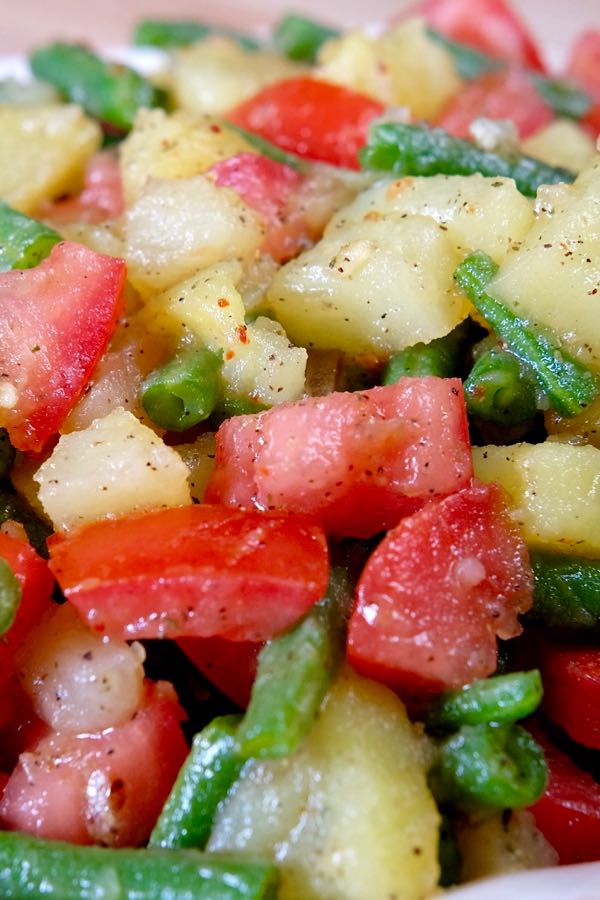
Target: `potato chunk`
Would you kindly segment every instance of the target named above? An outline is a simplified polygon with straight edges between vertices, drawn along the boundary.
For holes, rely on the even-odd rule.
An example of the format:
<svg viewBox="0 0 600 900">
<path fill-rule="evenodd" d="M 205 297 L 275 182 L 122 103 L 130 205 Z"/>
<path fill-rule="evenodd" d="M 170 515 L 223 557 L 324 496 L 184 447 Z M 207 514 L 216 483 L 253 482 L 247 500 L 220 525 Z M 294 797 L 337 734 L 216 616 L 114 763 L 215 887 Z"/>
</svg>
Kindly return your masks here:
<svg viewBox="0 0 600 900">
<path fill-rule="evenodd" d="M 40 484 L 39 499 L 57 531 L 64 532 L 94 521 L 144 510 L 189 504 L 191 500 L 187 467 L 175 450 L 165 445 L 161 438 L 129 412 L 118 408 L 103 418 L 95 420 L 87 429 L 62 436 L 50 457 L 42 465 L 34 478 Z"/>
<path fill-rule="evenodd" d="M 529 545 L 543 549 L 589 557 L 600 557 L 600 451 L 594 447 L 548 441 L 537 445 L 490 446 L 473 449 L 475 475 L 486 482 L 497 481 L 508 491 L 514 502 L 513 515 L 522 528 L 524 538 Z"/>
<path fill-rule="evenodd" d="M 493 296 L 536 325 L 553 330 L 564 348 L 595 370 L 600 371 L 600 194 L 600 156 L 596 155 L 594 162 L 580 175 L 572 186 L 564 186 L 545 195 L 548 200 L 538 222 L 527 236 L 521 248 L 507 257 L 489 288 Z"/>
<path fill-rule="evenodd" d="M 462 823 L 457 837 L 462 860 L 461 881 L 470 881 L 514 871 L 519 871 L 555 865 L 558 863 L 558 854 L 537 828 L 532 813 L 527 810 L 514 810 L 507 822 L 502 813 L 494 814 L 469 824 Z"/>
<path fill-rule="evenodd" d="M 434 893 L 438 876 L 437 849 L 439 816 L 425 779 L 427 744 L 408 720 L 403 704 L 392 692 L 347 670 L 340 676 L 327 697 L 314 729 L 302 748 L 288 759 L 250 763 L 219 812 L 209 844 L 209 851 L 230 851 L 240 856 L 276 858 L 283 878 L 279 894 L 280 900 L 389 900 L 392 896 L 406 900 L 420 900 Z"/>
<path fill-rule="evenodd" d="M 579 125 L 571 119 L 558 118 L 536 132 L 522 143 L 522 152 L 541 160 L 551 166 L 564 167 L 578 173 L 592 162 L 596 154 L 595 144 L 590 135 Z"/>
<path fill-rule="evenodd" d="M 101 132 L 99 126 L 85 115 L 79 107 L 74 105 L 33 107 L 16 107 L 0 105 L 0 198 L 12 206 L 27 214 L 32 214 L 43 201 L 50 200 L 79 186 L 87 160 L 101 145 Z"/>
</svg>

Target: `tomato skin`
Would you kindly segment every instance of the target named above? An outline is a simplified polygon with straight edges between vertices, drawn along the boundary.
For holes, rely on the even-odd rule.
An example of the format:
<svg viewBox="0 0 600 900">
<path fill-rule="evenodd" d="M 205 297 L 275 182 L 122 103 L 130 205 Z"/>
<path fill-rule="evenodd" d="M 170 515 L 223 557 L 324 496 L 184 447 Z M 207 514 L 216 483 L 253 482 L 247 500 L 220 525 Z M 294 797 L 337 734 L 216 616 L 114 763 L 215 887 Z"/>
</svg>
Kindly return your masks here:
<svg viewBox="0 0 600 900">
<path fill-rule="evenodd" d="M 600 861 L 600 784 L 588 773 L 578 767 L 570 758 L 551 743 L 537 724 L 531 723 L 527 726 L 544 750 L 549 772 L 549 780 L 545 792 L 538 802 L 530 808 L 535 818 L 537 826 L 557 852 L 561 864 Z"/>
<path fill-rule="evenodd" d="M 455 688 L 492 673 L 497 665 L 496 636 L 506 639 L 522 631 L 516 616 L 531 607 L 533 582 L 527 551 L 517 527 L 512 523 L 502 489 L 496 485 L 475 484 L 448 497 L 428 504 L 388 533 L 367 562 L 357 586 L 355 605 L 348 628 L 348 660 L 362 675 L 382 681 L 409 699 Z"/>
<path fill-rule="evenodd" d="M 366 141 L 368 128 L 373 119 L 384 112 L 383 105 L 370 97 L 332 83 L 303 76 L 279 82 L 266 88 L 228 113 L 227 117 L 233 124 L 256 133 L 281 148 L 305 158 L 354 169 L 359 169 L 358 151 Z"/>
<path fill-rule="evenodd" d="M 397 524 L 402 516 L 412 513 L 433 496 L 449 494 L 471 482 L 472 466 L 462 388 L 458 380 L 431 378 L 403 378 L 396 384 L 355 393 L 336 393 L 280 405 L 257 415 L 236 417 L 225 422 L 217 433 L 216 467 L 207 488 L 206 500 L 242 507 L 275 508 L 318 516 L 328 533 L 337 537 L 368 537 Z"/>
<path fill-rule="evenodd" d="M 50 541 L 51 567 L 67 598 L 93 630 L 123 639 L 190 636 L 207 637 L 216 635 L 234 640 L 264 641 L 292 625 L 325 593 L 328 576 L 327 544 L 321 528 L 310 519 L 250 511 L 244 512 L 205 504 L 159 510 L 153 513 L 97 522 L 62 540 Z"/>
<path fill-rule="evenodd" d="M 474 119 L 481 117 L 493 119 L 511 119 L 515 124 L 520 138 L 524 139 L 549 124 L 554 118 L 553 112 L 543 100 L 530 79 L 522 70 L 512 68 L 507 70 L 486 73 L 465 84 L 451 100 L 443 111 L 437 123 L 451 134 L 460 138 L 471 139 L 469 127 Z"/>
<path fill-rule="evenodd" d="M 420 0 L 402 13 L 402 18 L 415 15 L 424 17 L 431 27 L 450 38 L 473 47 L 490 55 L 516 64 L 543 72 L 545 69 L 538 46 L 520 18 L 506 0 Z"/>
<path fill-rule="evenodd" d="M 13 446 L 20 450 L 38 452 L 57 431 L 83 391 L 113 332 L 122 307 L 125 272 L 125 261 L 96 253 L 80 245 L 66 241 L 56 245 L 47 259 L 33 269 L 8 271 L 0 275 L 0 366 L 5 376 L 4 387 L 12 384 L 16 397 L 13 407 L 1 406 L 0 427 L 7 428 Z"/>
<path fill-rule="evenodd" d="M 177 643 L 180 648 L 204 676 L 224 694 L 241 708 L 245 709 L 248 705 L 257 666 L 257 658 L 263 644 L 254 642 L 226 640 L 218 637 L 200 638 L 186 637 L 178 639 Z"/>
<path fill-rule="evenodd" d="M 47 562 L 38 555 L 28 542 L 0 532 L 0 557 L 8 563 L 21 585 L 22 597 L 14 623 L 0 641 L 0 690 L 4 687 L 14 674 L 15 668 L 15 657 L 33 627 L 37 625 L 41 617 L 51 606 L 51 595 L 54 581 Z"/>
<path fill-rule="evenodd" d="M 226 186 L 236 191 L 245 203 L 257 212 L 265 222 L 266 234 L 262 249 L 281 262 L 291 259 L 308 239 L 300 217 L 291 215 L 294 211 L 289 208 L 290 201 L 304 180 L 302 175 L 291 167 L 256 153 L 245 152 L 221 161 L 212 166 L 208 173 L 214 174 L 216 186 Z"/>
<path fill-rule="evenodd" d="M 566 644 L 546 639 L 541 644 L 540 666 L 544 685 L 543 707 L 546 714 L 553 722 L 563 728 L 572 739 L 590 748 L 600 749 L 600 647 L 589 645 Z"/>
<path fill-rule="evenodd" d="M 572 46 L 570 56 L 565 73 L 566 77 L 574 81 L 590 93 L 596 100 L 600 101 L 600 31 L 589 30 L 580 34 Z"/>
<path fill-rule="evenodd" d="M 146 841 L 188 751 L 188 747 L 180 727 L 183 714 L 171 685 L 161 682 L 149 685 L 145 703 L 127 723 L 97 734 L 76 736 L 52 732 L 23 754 L 6 787 L 0 805 L 0 823 L 4 829 L 19 830 L 45 838 L 69 841 L 78 844 L 100 843 L 115 847 L 140 845 Z"/>
<path fill-rule="evenodd" d="M 124 210 L 124 202 L 119 161 L 112 152 L 103 151 L 93 155 L 86 166 L 83 188 L 78 195 L 47 203 L 38 211 L 41 218 L 50 218 L 54 224 L 84 223 L 95 224 L 121 215 Z"/>
</svg>

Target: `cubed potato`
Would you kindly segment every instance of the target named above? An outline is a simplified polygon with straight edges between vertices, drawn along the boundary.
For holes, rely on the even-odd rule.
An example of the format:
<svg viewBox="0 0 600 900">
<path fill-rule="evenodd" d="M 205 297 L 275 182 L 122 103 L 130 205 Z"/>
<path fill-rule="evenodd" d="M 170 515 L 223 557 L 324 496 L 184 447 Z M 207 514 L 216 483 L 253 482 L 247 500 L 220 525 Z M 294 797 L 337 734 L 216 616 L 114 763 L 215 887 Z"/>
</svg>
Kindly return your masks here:
<svg viewBox="0 0 600 900">
<path fill-rule="evenodd" d="M 120 147 L 120 163 L 125 201 L 128 206 L 135 201 L 150 178 L 171 179 L 188 178 L 202 173 L 218 161 L 251 149 L 251 145 L 238 133 L 213 117 L 179 110 L 171 114 L 159 109 L 143 109 L 138 112 L 133 129 Z"/>
<path fill-rule="evenodd" d="M 587 132 L 579 125 L 571 119 L 557 118 L 531 136 L 522 143 L 522 151 L 552 166 L 563 167 L 575 172 L 579 172 L 592 162 L 596 152 L 595 143 Z"/>
<path fill-rule="evenodd" d="M 239 856 L 275 858 L 281 871 L 280 900 L 389 900 L 392 896 L 404 900 L 421 900 L 435 893 L 438 876 L 437 852 L 439 815 L 426 783 L 427 741 L 410 723 L 402 703 L 392 692 L 347 670 L 340 676 L 330 692 L 309 738 L 297 753 L 286 759 L 250 763 L 219 811 L 208 847 L 211 852 L 229 851 Z"/>
<path fill-rule="evenodd" d="M 215 466 L 216 449 L 214 432 L 206 432 L 198 437 L 193 443 L 176 445 L 176 450 L 186 465 L 189 471 L 188 477 L 191 496 L 194 501 L 202 502 L 207 484 Z"/>
<path fill-rule="evenodd" d="M 546 202 L 538 221 L 526 237 L 520 249 L 510 254 L 489 286 L 490 294 L 539 327 L 550 329 L 557 337 L 562 347 L 595 370 L 600 372 L 600 317 L 597 312 L 600 301 L 600 156 L 596 155 L 594 162 L 582 173 L 571 187 L 564 187 L 547 195 L 552 201 L 550 205 Z"/>
<path fill-rule="evenodd" d="M 375 353 L 383 356 L 421 341 L 426 342 L 446 334 L 467 316 L 469 307 L 465 298 L 453 287 L 452 274 L 461 258 L 443 226 L 439 226 L 431 217 L 413 216 L 404 219 L 376 215 L 338 228 L 329 227 L 324 237 L 317 245 L 283 267 L 275 276 L 266 299 L 269 308 L 294 342 L 311 348 L 343 350 L 350 353 Z"/>
<path fill-rule="evenodd" d="M 600 449 L 600 396 L 586 407 L 580 415 L 572 418 L 562 417 L 552 410 L 548 410 L 544 416 L 546 429 L 552 440 L 558 440 L 578 444 L 590 444 Z"/>
<path fill-rule="evenodd" d="M 79 107 L 74 105 L 29 107 L 0 106 L 0 198 L 24 213 L 33 214 L 42 202 L 51 200 L 63 193 L 74 191 L 80 186 L 86 162 L 101 144 L 101 132 L 99 126 L 85 115 Z"/>
<path fill-rule="evenodd" d="M 62 436 L 51 455 L 40 467 L 35 477 L 40 487 L 39 498 L 56 531 L 63 533 L 93 521 L 145 510 L 189 504 L 191 500 L 187 467 L 175 450 L 165 445 L 161 438 L 129 412 L 120 407 L 101 419 L 96 419 L 87 429 Z"/>
<path fill-rule="evenodd" d="M 228 188 L 218 187 L 207 177 L 197 176 L 173 180 L 167 179 L 149 179 L 135 203 L 126 212 L 125 236 L 125 252 L 130 280 L 134 287 L 144 296 L 166 289 L 196 272 L 221 260 L 236 259 L 246 263 L 254 257 L 264 237 L 264 229 L 260 218 L 244 204 L 236 192 Z"/>
<path fill-rule="evenodd" d="M 428 37 L 423 20 L 411 19 L 387 31 L 380 38 L 371 38 L 360 32 L 352 31 L 325 44 L 319 54 L 319 76 L 375 97 L 387 105 L 406 106 L 414 118 L 434 119 L 449 99 L 459 90 L 462 82 L 448 53 Z"/>
<path fill-rule="evenodd" d="M 493 814 L 482 820 L 471 823 L 463 822 L 458 831 L 458 842 L 462 860 L 461 881 L 469 881 L 510 872 L 557 865 L 559 856 L 536 826 L 534 816 L 527 810 L 514 810 L 507 819 L 503 814 Z"/>
<path fill-rule="evenodd" d="M 590 446 L 548 441 L 537 445 L 524 444 L 478 447 L 473 450 L 475 475 L 486 482 L 498 482 L 508 491 L 514 504 L 513 516 L 520 525 L 525 539 L 531 547 L 595 558 L 600 557 L 600 450 Z"/>
<path fill-rule="evenodd" d="M 223 352 L 222 376 L 229 393 L 248 395 L 261 402 L 270 405 L 299 398 L 303 392 L 307 354 L 305 349 L 291 345 L 281 325 L 261 316 L 251 324 L 245 325 L 245 310 L 237 287 L 242 269 L 237 263 L 225 263 L 208 268 L 154 298 L 142 316 L 148 327 L 160 340 L 174 344 L 180 340 L 198 342 L 212 350 Z"/>
<path fill-rule="evenodd" d="M 173 55 L 171 79 L 172 92 L 177 105 L 187 110 L 216 114 L 225 112 L 252 96 L 267 85 L 296 75 L 303 70 L 299 65 L 291 62 L 278 53 L 267 51 L 247 51 L 236 42 L 224 37 L 214 37 L 199 43 L 176 51 Z"/>
</svg>

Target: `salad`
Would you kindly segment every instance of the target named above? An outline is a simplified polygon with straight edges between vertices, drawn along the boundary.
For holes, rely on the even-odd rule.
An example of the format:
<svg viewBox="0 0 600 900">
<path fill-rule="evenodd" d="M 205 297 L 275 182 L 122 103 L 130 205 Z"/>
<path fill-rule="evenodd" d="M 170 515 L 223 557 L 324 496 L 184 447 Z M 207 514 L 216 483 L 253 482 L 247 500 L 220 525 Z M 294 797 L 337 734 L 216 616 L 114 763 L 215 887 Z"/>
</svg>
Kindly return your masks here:
<svg viewBox="0 0 600 900">
<path fill-rule="evenodd" d="M 132 43 L 159 49 L 160 65 L 150 78 L 79 45 L 53 43 L 30 54 L 31 81 L 0 83 L 0 890 L 2 898 L 213 900 L 424 900 L 465 881 L 548 866 L 600 861 L 600 437 L 600 156 L 600 31 L 580 36 L 565 72 L 549 73 L 535 41 L 504 0 L 421 0 L 375 34 L 340 32 L 294 13 L 283 17 L 264 40 L 190 21 L 140 21 Z"/>
</svg>

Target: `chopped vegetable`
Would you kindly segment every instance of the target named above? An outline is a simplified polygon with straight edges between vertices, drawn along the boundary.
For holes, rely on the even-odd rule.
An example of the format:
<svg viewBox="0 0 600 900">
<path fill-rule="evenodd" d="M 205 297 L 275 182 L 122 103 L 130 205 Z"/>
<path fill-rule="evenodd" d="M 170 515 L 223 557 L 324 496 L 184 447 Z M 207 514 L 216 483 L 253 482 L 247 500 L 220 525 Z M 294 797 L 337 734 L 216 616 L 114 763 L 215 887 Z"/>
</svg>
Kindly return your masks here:
<svg viewBox="0 0 600 900">
<path fill-rule="evenodd" d="M 497 348 L 482 353 L 477 359 L 464 384 L 465 397 L 468 412 L 483 419 L 507 426 L 526 422 L 532 419 L 537 409 L 537 401 L 535 383 L 524 373 L 517 357 L 510 352 Z"/>
<path fill-rule="evenodd" d="M 60 235 L 51 228 L 13 209 L 5 203 L 0 200 L 0 272 L 12 269 L 26 269 L 34 267 L 48 255 L 55 244 L 61 241 Z"/>
<path fill-rule="evenodd" d="M 340 31 L 324 25 L 316 21 L 297 14 L 287 14 L 274 26 L 273 39 L 275 47 L 291 59 L 309 62 L 314 62 L 318 52 L 323 43 L 332 38 L 340 35 Z"/>
<path fill-rule="evenodd" d="M 383 374 L 382 383 L 386 385 L 398 382 L 400 378 L 407 376 L 417 377 L 434 376 L 444 378 L 457 376 L 462 348 L 466 335 L 464 326 L 460 325 L 443 338 L 437 338 L 426 344 L 420 342 L 408 348 L 393 355 L 387 364 Z"/>
<path fill-rule="evenodd" d="M 571 630 L 600 630 L 600 560 L 586 559 L 571 555 L 565 555 L 534 550 L 530 556 L 535 579 L 534 604 L 529 616 L 542 621 L 551 628 L 563 628 Z"/>
<path fill-rule="evenodd" d="M 564 730 L 574 740 L 595 750 L 600 750 L 600 648 L 589 640 L 585 643 L 564 642 L 559 637 L 540 641 L 539 651 L 540 667 L 545 687 L 543 709 L 548 718 Z"/>
<path fill-rule="evenodd" d="M 134 31 L 132 41 L 134 45 L 167 48 L 185 46 L 202 41 L 212 35 L 223 35 L 234 39 L 242 46 L 247 49 L 257 49 L 259 44 L 249 36 L 229 29 L 217 28 L 192 19 L 173 20 L 169 19 L 146 19 L 138 22 Z"/>
<path fill-rule="evenodd" d="M 144 409 L 153 422 L 163 428 L 178 431 L 183 431 L 196 425 L 208 418 L 217 404 L 222 389 L 219 375 L 222 364 L 222 357 L 203 347 L 202 349 L 184 349 L 165 365 L 155 370 L 147 377 L 142 386 L 141 398 Z"/>
<path fill-rule="evenodd" d="M 498 724 L 512 723 L 533 713 L 539 705 L 542 695 L 542 683 L 540 672 L 535 669 L 528 672 L 517 672 L 476 681 L 462 688 L 442 694 L 429 711 L 427 717 L 427 724 L 430 729 L 451 731 L 465 725 Z"/>
<path fill-rule="evenodd" d="M 0 637 L 6 633 L 14 624 L 22 597 L 22 591 L 20 583 L 17 579 L 8 562 L 4 559 L 0 557 Z"/>
</svg>

